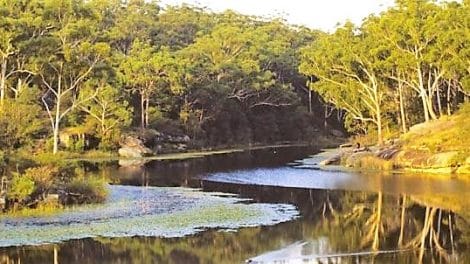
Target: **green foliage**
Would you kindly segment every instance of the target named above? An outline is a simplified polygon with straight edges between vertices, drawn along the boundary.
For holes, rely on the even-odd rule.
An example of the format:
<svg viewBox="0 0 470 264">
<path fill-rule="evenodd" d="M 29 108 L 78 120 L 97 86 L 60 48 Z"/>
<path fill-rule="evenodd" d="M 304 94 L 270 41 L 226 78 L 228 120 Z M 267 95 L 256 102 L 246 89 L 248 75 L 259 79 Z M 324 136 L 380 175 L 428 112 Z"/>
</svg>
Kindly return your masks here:
<svg viewBox="0 0 470 264">
<path fill-rule="evenodd" d="M 406 132 L 409 126 L 424 121 L 435 120 L 446 114 L 450 115 L 465 98 L 469 98 L 466 82 L 468 78 L 468 59 L 470 54 L 465 43 L 468 36 L 469 3 L 437 3 L 433 1 L 404 0 L 397 2 L 395 6 L 377 16 L 370 16 L 359 26 L 347 23 L 331 34 L 323 34 L 313 43 L 301 50 L 302 58 L 299 71 L 311 77 L 310 88 L 319 93 L 325 100 L 346 112 L 345 125 L 352 133 L 367 133 L 376 132 L 379 144 L 385 136 L 383 130 L 401 127 L 402 132 Z"/>
<path fill-rule="evenodd" d="M 6 149 L 15 149 L 26 146 L 31 145 L 34 138 L 37 138 L 44 129 L 44 123 L 42 119 L 40 107 L 33 103 L 10 100 L 6 100 L 3 106 L 0 106 L 0 145 Z"/>
<path fill-rule="evenodd" d="M 92 99 L 86 101 L 80 106 L 80 110 L 86 114 L 85 121 L 87 127 L 93 127 L 96 135 L 100 139 L 99 148 L 102 150 L 114 149 L 118 142 L 122 130 L 131 124 L 132 109 L 122 93 L 120 91 L 109 84 L 98 81 L 89 81 L 80 95 L 83 98 L 88 98 L 92 97 Z M 81 150 L 84 146 L 84 142 L 79 140 L 77 143 L 81 143 Z M 97 95 L 92 96 L 93 92 Z"/>
<path fill-rule="evenodd" d="M 46 194 L 50 190 L 54 183 L 57 176 L 58 176 L 59 170 L 58 168 L 50 165 L 45 166 L 37 167 L 27 169 L 22 176 L 29 179 L 31 179 L 34 183 L 36 191 L 42 194 Z"/>
<path fill-rule="evenodd" d="M 66 191 L 77 197 L 74 198 L 74 203 L 91 203 L 102 202 L 107 198 L 108 192 L 107 183 L 105 179 L 95 176 L 86 177 L 82 176 L 77 176 L 71 180 L 71 182 L 66 185 Z"/>
<path fill-rule="evenodd" d="M 64 128 L 86 128 L 93 140 L 77 141 L 70 146 L 73 151 L 94 148 L 114 151 L 123 132 L 133 130 L 131 126 L 161 130 L 171 126 L 174 131 L 187 133 L 202 146 L 293 140 L 308 140 L 314 129 L 325 126 L 339 127 L 343 124 L 354 134 L 374 133 L 380 143 L 387 133 L 400 127 L 403 133 L 413 124 L 455 112 L 459 103 L 469 96 L 468 47 L 468 2 L 450 3 L 404 0 L 377 16 L 370 16 L 359 26 L 347 23 L 331 34 L 289 25 L 281 20 L 267 20 L 231 12 L 213 13 L 204 9 L 189 6 L 169 7 L 163 13 L 157 1 L 52 0 L 48 1 L 0 1 L 0 90 L 4 92 L 0 108 L 0 144 L 10 150 L 31 145 L 36 138 L 52 138 L 45 147 L 57 154 L 60 146 L 59 137 Z M 329 116 L 324 114 L 325 104 L 336 108 Z M 51 126 L 48 131 L 44 129 L 44 124 Z M 339 121 L 332 117 L 338 113 Z"/>
<path fill-rule="evenodd" d="M 0 80 L 5 80 L 6 97 L 17 105 L 19 88 L 39 87 L 39 91 L 28 104 L 40 104 L 47 116 L 39 109 L 27 112 L 25 108 L 18 109 L 21 114 L 35 115 L 34 118 L 22 118 L 32 126 L 38 119 L 41 124 L 50 125 L 50 130 L 39 136 L 36 130 L 16 138 L 15 132 L 2 133 L 9 145 L 21 146 L 30 143 L 23 140 L 48 135 L 49 139 L 43 147 L 56 153 L 60 152 L 59 136 L 64 129 L 89 128 L 89 136 L 99 141 L 90 145 L 80 140 L 68 145 L 71 151 L 81 151 L 91 147 L 103 150 L 115 150 L 122 132 L 134 125 L 163 129 L 169 124 L 178 131 L 187 133 L 201 145 L 234 144 L 256 141 L 297 140 L 297 136 L 287 135 L 287 128 L 276 128 L 281 125 L 275 116 L 295 112 L 293 116 L 306 116 L 305 108 L 298 107 L 305 104 L 304 77 L 296 70 L 299 63 L 298 49 L 314 39 L 316 33 L 307 29 L 288 26 L 281 21 L 267 21 L 230 12 L 214 14 L 204 9 L 185 6 L 167 8 L 164 13 L 155 1 L 82 1 L 61 0 L 43 2 L 2 2 L 0 7 L 5 14 L 0 20 L 2 27 L 0 50 L 11 51 L 6 58 L 6 76 L 0 76 Z M 302 119 L 301 131 L 310 131 L 311 118 Z M 261 112 L 271 122 L 257 123 L 256 115 Z M 273 135 L 266 139 L 261 137 L 262 131 L 270 131 Z"/>
<path fill-rule="evenodd" d="M 58 165 L 63 164 L 65 163 L 64 159 L 66 158 L 66 154 L 63 152 L 61 152 L 54 154 L 48 151 L 46 152 L 41 152 L 31 157 L 32 156 L 27 156 L 25 155 L 30 155 L 30 153 L 24 153 L 26 154 L 21 156 L 26 159 L 28 158 L 33 159 L 33 161 L 40 165 L 51 165 L 49 164 Z"/>
<path fill-rule="evenodd" d="M 11 199 L 16 199 L 20 201 L 22 201 L 28 198 L 34 191 L 36 187 L 34 181 L 31 177 L 27 175 L 15 174 L 12 180 L 11 179 L 11 184 L 10 188 L 8 192 L 8 198 Z"/>
</svg>

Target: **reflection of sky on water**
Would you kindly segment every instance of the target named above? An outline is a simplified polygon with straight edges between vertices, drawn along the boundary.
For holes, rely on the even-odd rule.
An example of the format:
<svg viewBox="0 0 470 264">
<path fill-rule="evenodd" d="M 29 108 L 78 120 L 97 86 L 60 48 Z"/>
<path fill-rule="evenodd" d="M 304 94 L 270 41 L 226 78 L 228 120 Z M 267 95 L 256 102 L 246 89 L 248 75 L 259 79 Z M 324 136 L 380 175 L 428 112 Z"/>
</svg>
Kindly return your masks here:
<svg viewBox="0 0 470 264">
<path fill-rule="evenodd" d="M 307 262 L 306 258 L 310 258 L 313 256 L 318 256 L 329 255 L 336 252 L 330 247 L 329 243 L 328 238 L 324 237 L 319 237 L 318 239 L 308 242 L 300 241 L 289 245 L 280 249 L 264 253 L 258 256 L 251 258 L 249 263 L 311 263 Z"/>
<path fill-rule="evenodd" d="M 314 264 L 327 263 L 352 263 L 347 260 L 353 261 L 354 259 L 356 263 L 367 263 L 365 262 L 361 262 L 360 259 L 367 260 L 367 257 L 373 257 L 379 255 L 389 254 L 393 256 L 395 254 L 402 254 L 413 253 L 413 249 L 381 250 L 375 251 L 361 250 L 354 252 L 339 252 L 331 247 L 329 239 L 326 237 L 320 237 L 317 239 L 305 242 L 306 241 L 299 241 L 276 250 L 267 252 L 247 260 L 247 263 L 256 264 L 275 264 L 279 263 L 288 264 L 305 264 L 310 263 Z"/>
<path fill-rule="evenodd" d="M 461 179 L 449 179 L 450 176 L 441 177 L 433 176 L 421 176 L 417 175 L 409 176 L 405 174 L 395 174 L 365 173 L 363 174 L 342 170 L 336 167 L 326 170 L 321 168 L 317 165 L 321 157 L 313 156 L 313 157 L 298 161 L 289 167 L 263 168 L 214 173 L 206 175 L 203 180 L 226 183 L 247 184 L 301 188 L 324 189 L 336 189 L 362 191 L 381 191 L 398 194 L 402 193 L 411 194 L 458 194 L 467 195 L 470 188 L 470 181 Z"/>
</svg>

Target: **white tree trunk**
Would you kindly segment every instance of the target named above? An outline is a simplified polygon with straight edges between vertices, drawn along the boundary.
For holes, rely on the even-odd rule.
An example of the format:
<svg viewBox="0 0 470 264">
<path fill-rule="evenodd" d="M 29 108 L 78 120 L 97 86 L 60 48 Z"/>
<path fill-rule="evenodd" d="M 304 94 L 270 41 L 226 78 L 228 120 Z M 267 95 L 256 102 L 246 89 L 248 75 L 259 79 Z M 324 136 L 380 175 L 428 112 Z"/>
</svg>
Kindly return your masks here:
<svg viewBox="0 0 470 264">
<path fill-rule="evenodd" d="M 58 152 L 59 144 L 59 135 L 60 119 L 61 111 L 60 113 L 61 103 L 61 81 L 59 78 L 58 89 L 58 95 L 56 99 L 56 107 L 54 123 L 53 127 L 53 154 L 55 154 Z"/>
<path fill-rule="evenodd" d="M 1 64 L 0 79 L 0 106 L 3 105 L 5 97 L 6 89 L 6 76 L 7 60 L 5 59 L 3 59 Z"/>
</svg>

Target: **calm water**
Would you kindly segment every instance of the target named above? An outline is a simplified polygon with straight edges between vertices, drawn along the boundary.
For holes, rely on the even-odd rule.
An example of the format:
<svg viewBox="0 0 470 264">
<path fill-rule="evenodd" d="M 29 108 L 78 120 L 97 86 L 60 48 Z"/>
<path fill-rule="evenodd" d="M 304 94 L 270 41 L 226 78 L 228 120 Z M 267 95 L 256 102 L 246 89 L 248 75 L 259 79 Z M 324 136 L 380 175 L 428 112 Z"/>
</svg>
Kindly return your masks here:
<svg viewBox="0 0 470 264">
<path fill-rule="evenodd" d="M 205 192 L 219 192 L 237 194 L 239 198 L 247 198 L 258 204 L 295 205 L 300 216 L 294 220 L 270 226 L 244 227 L 232 230 L 226 228 L 222 232 L 217 226 L 179 238 L 138 237 L 92 238 L 71 240 L 61 243 L 44 245 L 0 248 L 0 263 L 85 263 L 330 263 L 470 263 L 470 181 L 455 178 L 408 175 L 381 175 L 377 173 L 361 174 L 335 170 L 321 171 L 316 167 L 319 157 L 309 157 L 316 152 L 311 149 L 298 147 L 263 150 L 213 156 L 183 161 L 153 161 L 142 167 L 124 168 L 113 163 L 84 165 L 88 171 L 108 177 L 118 190 L 135 187 L 117 187 L 122 186 L 144 186 L 175 187 L 179 190 L 197 188 Z M 178 207 L 171 204 L 165 204 L 171 211 Z M 154 211 L 165 207 L 149 205 Z M 146 223 L 140 223 L 144 230 Z"/>
</svg>

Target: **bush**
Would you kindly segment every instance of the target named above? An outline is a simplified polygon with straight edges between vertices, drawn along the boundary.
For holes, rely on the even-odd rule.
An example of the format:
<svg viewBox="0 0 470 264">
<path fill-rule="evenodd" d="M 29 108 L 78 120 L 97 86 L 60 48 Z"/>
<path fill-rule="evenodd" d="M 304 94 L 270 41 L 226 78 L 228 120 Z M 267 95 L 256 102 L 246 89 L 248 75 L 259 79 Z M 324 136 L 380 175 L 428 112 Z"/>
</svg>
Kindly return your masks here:
<svg viewBox="0 0 470 264">
<path fill-rule="evenodd" d="M 36 191 L 38 191 L 42 194 L 46 194 L 53 185 L 54 181 L 54 179 L 58 174 L 59 171 L 57 167 L 51 166 L 44 166 L 40 167 L 32 168 L 26 170 L 24 174 L 24 176 L 33 180 L 36 186 Z"/>
<path fill-rule="evenodd" d="M 71 182 L 67 184 L 66 189 L 67 193 L 69 193 L 72 200 L 69 202 L 81 204 L 85 203 L 104 202 L 108 194 L 107 183 L 104 179 L 95 176 L 91 177 L 86 177 L 81 176 L 74 178 Z"/>
<path fill-rule="evenodd" d="M 11 186 L 9 191 L 8 192 L 8 198 L 11 199 L 15 199 L 21 201 L 26 200 L 35 190 L 35 183 L 31 177 L 26 175 L 16 174 L 15 174 L 11 182 Z"/>
<path fill-rule="evenodd" d="M 16 149 L 32 143 L 32 139 L 37 138 L 44 128 L 44 123 L 40 117 L 41 109 L 38 105 L 30 103 L 26 103 L 19 101 L 6 100 L 0 110 L 0 145 L 6 149 Z"/>
</svg>

